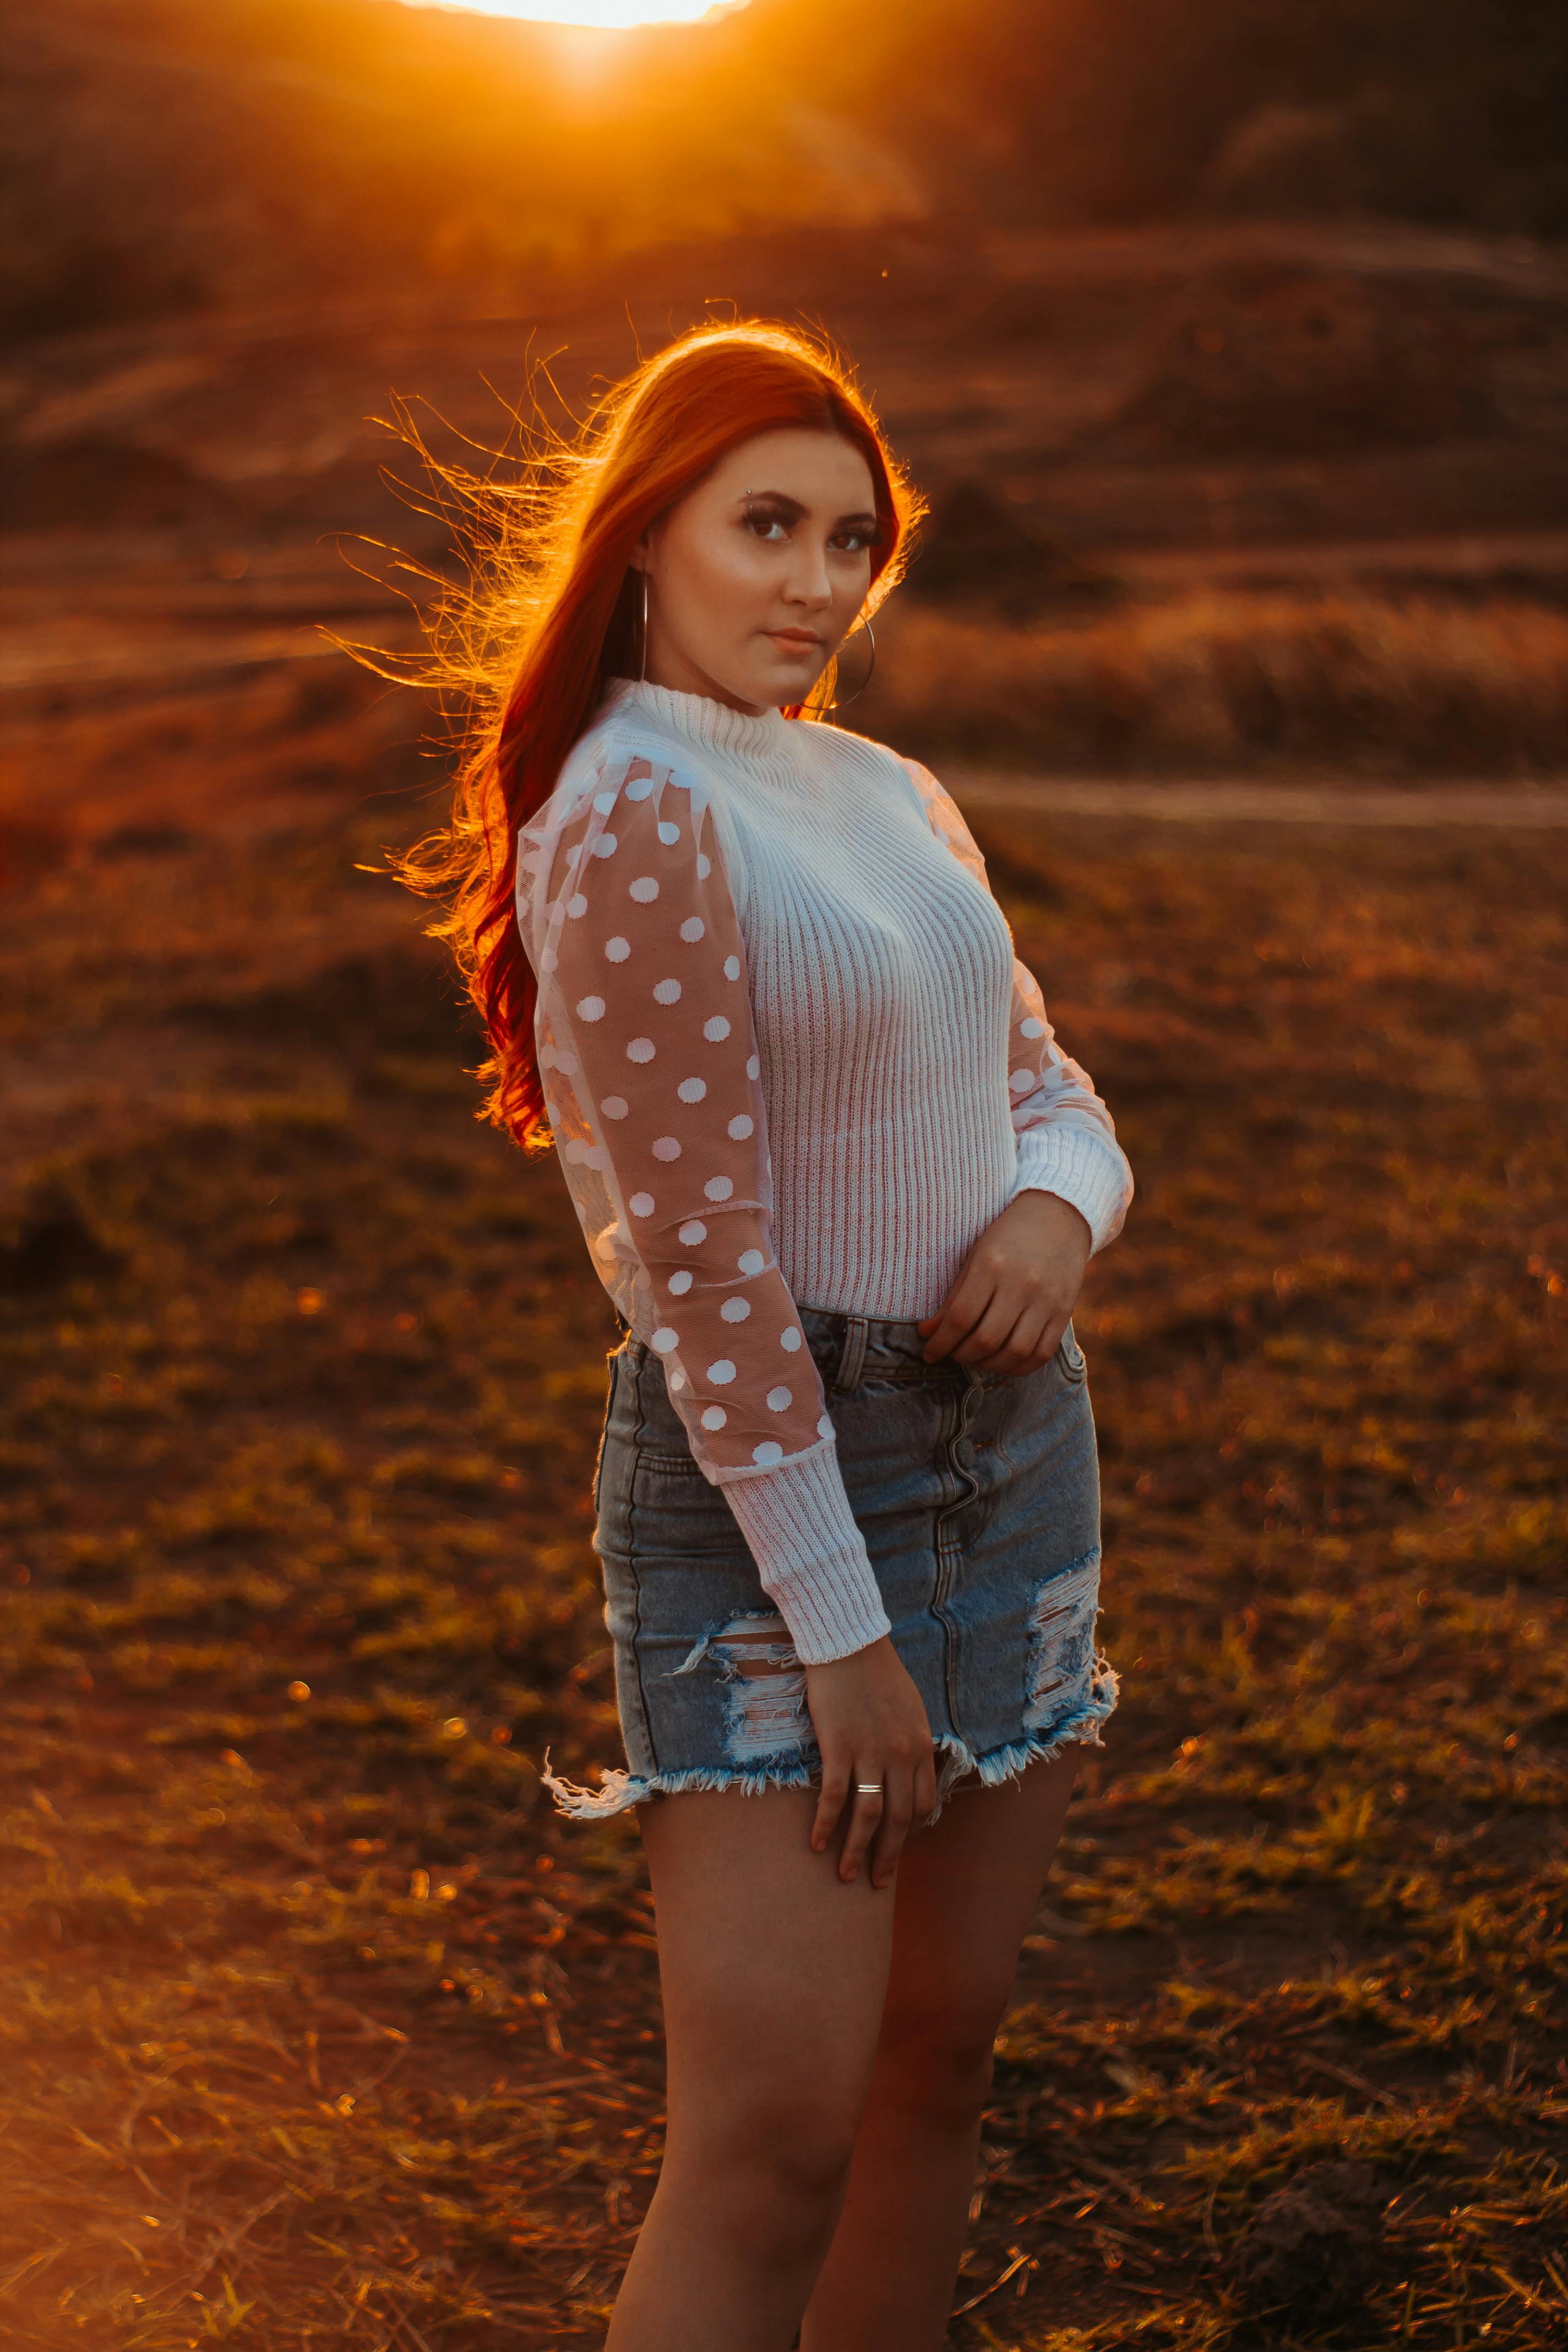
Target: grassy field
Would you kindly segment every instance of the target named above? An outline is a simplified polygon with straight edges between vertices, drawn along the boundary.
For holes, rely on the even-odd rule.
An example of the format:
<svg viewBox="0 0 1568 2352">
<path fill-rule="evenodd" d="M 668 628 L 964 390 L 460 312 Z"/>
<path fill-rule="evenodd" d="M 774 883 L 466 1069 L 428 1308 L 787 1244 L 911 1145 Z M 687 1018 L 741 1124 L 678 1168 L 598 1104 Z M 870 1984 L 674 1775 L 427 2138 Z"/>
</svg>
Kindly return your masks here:
<svg viewBox="0 0 1568 2352">
<path fill-rule="evenodd" d="M 1061 611 L 1053 620 L 1010 625 L 992 614 L 899 604 L 879 631 L 886 652 L 857 722 L 879 739 L 967 761 L 989 758 L 1061 772 L 1247 775 L 1301 772 L 1412 778 L 1559 776 L 1568 770 L 1568 613 L 1544 602 L 1494 593 L 1477 597 L 1345 588 L 1192 589 L 1163 598 Z"/>
<path fill-rule="evenodd" d="M 0 2332 L 17 2351 L 469 2352 L 597 2342 L 658 2157 L 661 2078 L 651 1921 L 635 1824 L 566 1828 L 539 1799 L 540 1757 L 579 1778 L 616 1753 L 587 1497 L 613 1328 L 552 1162 L 526 1163 L 471 1120 L 464 1034 L 407 908 L 367 873 L 387 828 L 323 818 L 261 840 L 133 839 L 12 896 L 5 929 L 3 1051 L 17 1101 L 0 1249 L 7 1413 L 0 1460 L 5 1956 L 0 2013 Z M 1105 1476 L 1107 1639 L 1127 1694 L 1080 1790 L 1004 2034 L 952 2342 L 963 2352 L 1334 2345 L 1343 2352 L 1537 2352 L 1568 2344 L 1564 1878 L 1568 1723 L 1563 1596 L 1568 1143 L 1564 837 L 1119 826 L 983 824 L 996 884 L 1059 1028 L 1110 1100 L 1141 1188 L 1123 1238 L 1093 1268 L 1080 1313 Z M 1268 2260 L 1266 2197 L 1322 2158 L 1364 2163 L 1368 2200 L 1325 2272 Z"/>
</svg>

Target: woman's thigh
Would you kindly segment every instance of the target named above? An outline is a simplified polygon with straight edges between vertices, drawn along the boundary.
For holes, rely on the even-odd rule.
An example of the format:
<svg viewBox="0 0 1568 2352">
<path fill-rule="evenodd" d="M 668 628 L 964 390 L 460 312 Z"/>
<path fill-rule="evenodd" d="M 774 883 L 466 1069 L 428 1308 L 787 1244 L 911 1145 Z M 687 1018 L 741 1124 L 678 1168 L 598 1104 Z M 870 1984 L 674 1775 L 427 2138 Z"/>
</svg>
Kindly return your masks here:
<svg viewBox="0 0 1568 2352">
<path fill-rule="evenodd" d="M 827 2138 L 851 2137 L 868 2084 L 885 2000 L 895 1921 L 896 1887 L 878 1892 L 864 1873 L 847 1886 L 837 1877 L 836 1847 L 816 1854 L 808 1844 L 816 1791 L 784 1788 L 754 1795 L 737 1790 L 688 1791 L 648 1801 L 639 1810 L 655 1902 L 668 2059 L 671 2134 L 713 2137 L 816 2117 Z"/>
<path fill-rule="evenodd" d="M 910 1836 L 892 1888 L 876 1891 L 864 1874 L 847 1887 L 837 1877 L 835 1853 L 813 1854 L 807 1842 L 816 1792 L 800 1790 L 689 1792 L 651 1801 L 639 1809 L 657 1911 L 669 2073 L 671 2132 L 722 2141 L 772 2119 L 804 2130 L 814 2118 L 827 2141 L 854 2131 L 879 2050 L 983 2058 L 1012 1988 L 1019 1948 L 1049 1873 L 1076 1776 L 1076 1759 L 1037 1763 L 1002 1786 L 960 1788 L 934 1822 Z"/>
<path fill-rule="evenodd" d="M 1051 1868 L 1077 1775 L 1077 1760 L 1069 1754 L 1035 1764 L 999 1786 L 960 1785 L 935 1822 L 910 1838 L 895 1881 L 896 1916 L 884 2024 L 884 2042 L 983 2057 L 988 2049 L 1014 1983 L 1018 1953 Z"/>
</svg>

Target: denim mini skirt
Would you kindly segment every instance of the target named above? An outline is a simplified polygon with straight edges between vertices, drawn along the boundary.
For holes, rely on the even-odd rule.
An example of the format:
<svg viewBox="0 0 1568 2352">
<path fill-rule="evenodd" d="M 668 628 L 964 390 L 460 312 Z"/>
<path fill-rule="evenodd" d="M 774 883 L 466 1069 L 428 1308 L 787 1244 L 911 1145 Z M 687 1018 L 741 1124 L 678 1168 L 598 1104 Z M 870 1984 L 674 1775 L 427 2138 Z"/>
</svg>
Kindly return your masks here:
<svg viewBox="0 0 1568 2352">
<path fill-rule="evenodd" d="M 849 1502 L 867 1543 L 899 1654 L 923 1697 L 937 1754 L 939 1804 L 958 1781 L 996 1784 L 1073 1741 L 1099 1744 L 1100 1727 L 1117 1703 L 1117 1676 L 1097 1645 L 1100 1554 L 1099 1467 L 1086 1361 L 1070 1323 L 1052 1360 L 1029 1375 L 999 1375 L 946 1359 L 927 1364 L 918 1323 L 798 1307 L 802 1327 L 821 1374 Z M 808 1786 L 820 1773 L 803 1670 L 721 1487 L 710 1484 L 691 1454 L 658 1354 L 628 1331 L 608 1359 L 609 1388 L 593 1489 L 626 1764 L 603 1769 L 597 1790 L 543 1776 L 562 1812 L 600 1820 L 653 1796 L 693 1790 Z"/>
</svg>

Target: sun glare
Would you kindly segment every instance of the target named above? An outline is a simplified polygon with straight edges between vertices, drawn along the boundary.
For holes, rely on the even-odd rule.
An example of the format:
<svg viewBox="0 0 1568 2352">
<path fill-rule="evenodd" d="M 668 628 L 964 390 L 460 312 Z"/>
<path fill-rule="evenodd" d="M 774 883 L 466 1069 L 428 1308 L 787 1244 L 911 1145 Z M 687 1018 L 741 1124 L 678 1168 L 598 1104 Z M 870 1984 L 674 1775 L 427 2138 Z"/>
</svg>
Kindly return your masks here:
<svg viewBox="0 0 1568 2352">
<path fill-rule="evenodd" d="M 411 5 L 453 5 L 465 10 L 553 24 L 609 29 L 624 29 L 645 24 L 693 21 L 718 11 L 712 0 L 411 0 Z"/>
</svg>

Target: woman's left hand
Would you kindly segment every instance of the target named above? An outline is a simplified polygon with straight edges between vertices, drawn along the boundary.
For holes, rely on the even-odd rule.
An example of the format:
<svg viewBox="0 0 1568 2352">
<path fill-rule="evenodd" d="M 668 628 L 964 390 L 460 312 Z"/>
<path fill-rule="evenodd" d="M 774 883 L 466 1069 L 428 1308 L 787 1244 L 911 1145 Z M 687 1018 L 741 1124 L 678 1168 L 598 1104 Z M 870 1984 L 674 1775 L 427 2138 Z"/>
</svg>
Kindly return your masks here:
<svg viewBox="0 0 1568 2352">
<path fill-rule="evenodd" d="M 1091 1228 L 1080 1212 L 1060 1197 L 1037 1189 L 1020 1192 L 974 1242 L 940 1310 L 917 1325 L 925 1337 L 924 1360 L 936 1361 L 945 1357 L 991 1371 L 1021 1376 L 1043 1367 L 1056 1351 L 1077 1302 L 1092 1244 Z"/>
</svg>

